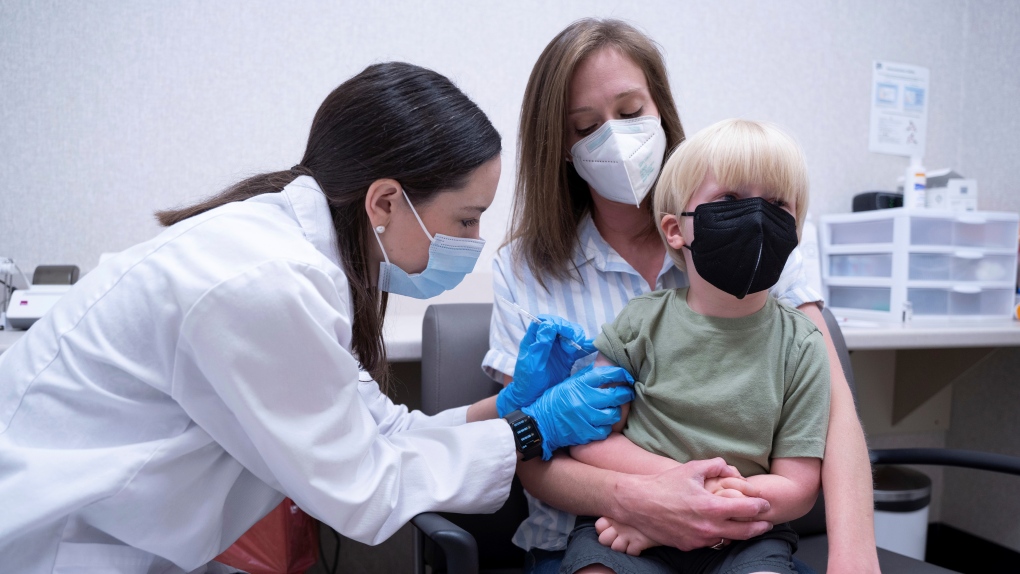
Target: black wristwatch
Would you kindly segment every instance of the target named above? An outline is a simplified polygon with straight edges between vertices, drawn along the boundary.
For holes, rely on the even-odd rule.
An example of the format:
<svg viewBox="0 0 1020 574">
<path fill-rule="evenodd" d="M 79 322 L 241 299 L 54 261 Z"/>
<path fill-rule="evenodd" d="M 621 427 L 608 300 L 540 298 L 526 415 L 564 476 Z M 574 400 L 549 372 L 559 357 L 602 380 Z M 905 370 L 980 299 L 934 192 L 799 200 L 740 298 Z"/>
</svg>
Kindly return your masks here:
<svg viewBox="0 0 1020 574">
<path fill-rule="evenodd" d="M 519 410 L 516 410 L 503 417 L 509 424 L 513 432 L 517 449 L 522 455 L 522 460 L 529 460 L 542 454 L 543 450 L 542 445 L 543 439 L 535 419 Z"/>
</svg>

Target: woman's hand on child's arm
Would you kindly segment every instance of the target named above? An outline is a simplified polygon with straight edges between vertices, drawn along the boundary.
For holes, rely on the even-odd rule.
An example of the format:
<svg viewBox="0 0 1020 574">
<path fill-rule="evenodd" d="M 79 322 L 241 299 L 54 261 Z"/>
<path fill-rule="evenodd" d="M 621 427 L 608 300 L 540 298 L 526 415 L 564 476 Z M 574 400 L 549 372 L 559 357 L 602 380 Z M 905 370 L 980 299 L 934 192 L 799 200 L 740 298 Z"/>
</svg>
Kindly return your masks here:
<svg viewBox="0 0 1020 574">
<path fill-rule="evenodd" d="M 563 455 L 558 455 L 548 462 L 534 460 L 518 464 L 518 475 L 527 491 L 548 504 L 576 515 L 609 516 L 627 524 L 640 525 L 640 530 L 656 542 L 685 550 L 691 550 L 717 544 L 722 537 L 731 540 L 745 540 L 768 531 L 773 525 L 756 517 L 768 510 L 768 502 L 761 498 L 730 499 L 708 493 L 704 488 L 706 478 L 738 475 L 722 458 L 688 462 L 668 471 L 654 475 L 634 475 L 596 468 Z"/>
<path fill-rule="evenodd" d="M 817 458 L 793 457 L 772 459 L 770 473 L 748 477 L 748 482 L 758 488 L 762 497 L 769 501 L 771 508 L 761 517 L 773 523 L 782 523 L 798 518 L 809 512 L 817 497 L 821 484 L 821 460 Z"/>
<path fill-rule="evenodd" d="M 772 524 L 761 518 L 769 508 L 769 502 L 759 497 L 730 498 L 712 494 L 704 489 L 705 479 L 740 475 L 720 457 L 708 460 L 691 461 L 658 475 L 625 475 L 615 490 L 610 510 L 600 514 L 620 519 L 624 524 L 637 525 L 641 531 L 656 542 L 686 551 L 714 545 L 724 538 L 728 540 L 745 540 L 772 529 Z"/>
</svg>

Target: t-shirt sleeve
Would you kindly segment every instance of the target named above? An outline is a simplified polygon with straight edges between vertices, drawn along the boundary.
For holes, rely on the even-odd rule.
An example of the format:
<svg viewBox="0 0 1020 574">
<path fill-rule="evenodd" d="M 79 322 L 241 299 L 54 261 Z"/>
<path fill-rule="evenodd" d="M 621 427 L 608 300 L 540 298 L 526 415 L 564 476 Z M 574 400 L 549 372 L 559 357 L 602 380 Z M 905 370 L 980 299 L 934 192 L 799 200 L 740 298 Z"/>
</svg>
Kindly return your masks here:
<svg viewBox="0 0 1020 574">
<path fill-rule="evenodd" d="M 636 379 L 646 356 L 640 351 L 644 346 L 636 347 L 632 345 L 640 336 L 640 329 L 641 323 L 638 311 L 638 306 L 633 302 L 626 305 L 613 322 L 603 325 L 601 333 L 596 337 L 594 345 L 604 356 L 630 373 Z"/>
<path fill-rule="evenodd" d="M 829 364 L 825 342 L 821 332 L 815 329 L 802 339 L 800 346 L 791 353 L 792 369 L 787 381 L 782 413 L 779 425 L 774 437 L 772 458 L 807 457 L 823 458 L 829 413 L 830 389 Z"/>
</svg>

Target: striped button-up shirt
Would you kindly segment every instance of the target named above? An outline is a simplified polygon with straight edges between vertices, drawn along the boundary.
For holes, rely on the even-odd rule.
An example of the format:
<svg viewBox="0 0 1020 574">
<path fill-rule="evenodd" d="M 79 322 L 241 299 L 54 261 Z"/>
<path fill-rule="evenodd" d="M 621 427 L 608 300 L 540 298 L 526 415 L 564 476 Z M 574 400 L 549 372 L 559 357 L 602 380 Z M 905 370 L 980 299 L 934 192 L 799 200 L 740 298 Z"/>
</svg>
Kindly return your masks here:
<svg viewBox="0 0 1020 574">
<path fill-rule="evenodd" d="M 578 232 L 579 242 L 573 261 L 579 273 L 571 279 L 561 280 L 549 277 L 544 278 L 548 291 L 541 286 L 529 268 L 512 260 L 512 246 L 502 247 L 493 262 L 493 286 L 497 300 L 494 305 L 490 333 L 490 348 L 483 361 L 483 369 L 494 379 L 501 383 L 505 374 L 513 376 L 519 344 L 528 326 L 528 320 L 497 299 L 502 297 L 519 305 L 534 315 L 545 314 L 558 315 L 581 325 L 592 339 L 597 336 L 604 324 L 613 320 L 631 298 L 656 290 L 688 286 L 687 274 L 674 266 L 672 260 L 666 255 L 653 287 L 602 238 L 590 216 L 586 216 L 579 224 Z M 569 535 L 574 525 L 575 516 L 556 509 L 528 495 L 530 514 L 528 519 L 520 525 L 512 541 L 518 546 L 525 549 L 561 550 L 566 547 Z M 803 257 L 799 249 L 794 249 L 777 284 L 770 290 L 780 302 L 793 307 L 822 299 L 810 286 L 803 268 Z"/>
</svg>

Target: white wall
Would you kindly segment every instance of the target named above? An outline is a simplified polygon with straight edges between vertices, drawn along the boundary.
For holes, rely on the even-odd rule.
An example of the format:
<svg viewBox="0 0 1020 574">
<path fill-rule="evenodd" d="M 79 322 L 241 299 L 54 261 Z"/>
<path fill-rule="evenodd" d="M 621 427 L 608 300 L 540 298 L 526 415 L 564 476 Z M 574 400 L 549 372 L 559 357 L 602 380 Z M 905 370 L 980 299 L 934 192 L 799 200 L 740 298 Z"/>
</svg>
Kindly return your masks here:
<svg viewBox="0 0 1020 574">
<path fill-rule="evenodd" d="M 885 1 L 779 1 L 511 2 L 274 2 L 259 0 L 204 2 L 2 2 L 0 10 L 0 255 L 12 256 L 28 273 L 38 263 L 72 263 L 91 270 L 102 252 L 120 250 L 157 233 L 152 211 L 193 201 L 253 173 L 287 168 L 300 159 L 311 118 L 326 93 L 373 61 L 404 60 L 430 67 L 449 76 L 485 109 L 504 138 L 504 171 L 495 205 L 483 220 L 483 234 L 490 242 L 478 269 L 483 270 L 504 233 L 513 180 L 513 162 L 519 105 L 529 70 L 544 45 L 569 22 L 586 15 L 620 17 L 637 25 L 662 44 L 686 129 L 691 132 L 730 115 L 775 121 L 792 130 L 806 149 L 813 183 L 813 213 L 847 212 L 855 191 L 891 188 L 907 160 L 867 152 L 871 62 L 878 58 L 930 67 L 932 79 L 927 166 L 951 166 L 981 182 L 981 209 L 1020 210 L 1009 163 L 1017 157 L 1017 48 L 1020 14 L 1015 3 L 911 0 Z"/>
</svg>

